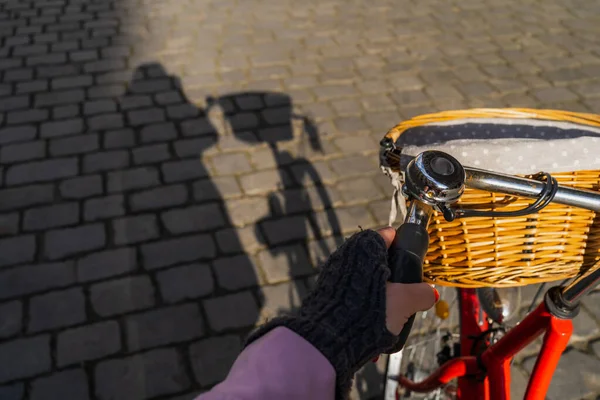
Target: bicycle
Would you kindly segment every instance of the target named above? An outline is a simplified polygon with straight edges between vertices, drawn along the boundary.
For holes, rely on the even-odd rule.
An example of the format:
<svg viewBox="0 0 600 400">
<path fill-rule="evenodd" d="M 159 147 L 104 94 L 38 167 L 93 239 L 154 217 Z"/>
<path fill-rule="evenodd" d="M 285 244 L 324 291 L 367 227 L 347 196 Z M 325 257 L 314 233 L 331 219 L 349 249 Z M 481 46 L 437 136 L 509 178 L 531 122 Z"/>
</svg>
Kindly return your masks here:
<svg viewBox="0 0 600 400">
<path fill-rule="evenodd" d="M 474 109 L 424 115 L 404 122 L 390 130 L 380 142 L 380 166 L 395 187 L 389 225 L 395 221 L 398 211 L 406 215 L 396 234 L 390 261 L 392 282 L 415 283 L 424 280 L 438 285 L 457 288 L 456 298 L 460 311 L 457 330 L 447 324 L 451 304 L 439 302 L 427 327 L 423 328 L 424 315 L 419 315 L 417 333 L 432 336 L 428 340 L 417 337 L 412 345 L 406 346 L 415 318 L 413 314 L 400 335 L 400 342 L 388 359 L 385 387 L 385 400 L 409 398 L 418 393 L 436 399 L 483 400 L 507 400 L 510 396 L 510 366 L 514 356 L 544 332 L 543 343 L 526 389 L 525 400 L 544 399 L 562 352 L 566 349 L 573 329 L 572 320 L 579 313 L 580 300 L 600 283 L 600 229 L 594 214 L 600 211 L 600 168 L 551 173 L 543 172 L 521 176 L 465 166 L 455 157 L 443 151 L 448 144 L 421 146 L 417 155 L 406 156 L 406 148 L 398 145 L 400 136 L 412 132 L 419 137 L 440 135 L 456 139 L 456 130 L 495 132 L 502 138 L 514 137 L 516 131 L 527 142 L 534 130 L 546 137 L 551 133 L 586 146 L 596 142 L 600 132 L 600 116 L 551 110 L 511 109 Z M 507 326 L 507 302 L 502 299 L 502 287 L 513 289 L 527 284 L 553 281 L 563 279 L 563 284 L 547 290 L 541 303 L 513 327 Z M 541 149 L 554 142 L 545 140 L 536 144 Z M 433 359 L 423 357 L 426 349 L 435 355 Z M 586 155 L 595 148 L 582 147 Z M 531 305 L 543 289 L 542 284 Z M 579 160 L 571 160 L 571 164 L 578 165 Z M 600 149 L 600 140 L 594 147 Z"/>
</svg>

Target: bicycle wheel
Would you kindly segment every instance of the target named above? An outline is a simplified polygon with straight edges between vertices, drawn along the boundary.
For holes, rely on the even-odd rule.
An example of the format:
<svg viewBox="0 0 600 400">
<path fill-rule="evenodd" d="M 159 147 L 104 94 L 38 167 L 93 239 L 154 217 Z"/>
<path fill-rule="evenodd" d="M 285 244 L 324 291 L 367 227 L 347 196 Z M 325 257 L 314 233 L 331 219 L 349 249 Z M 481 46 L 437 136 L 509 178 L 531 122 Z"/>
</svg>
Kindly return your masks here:
<svg viewBox="0 0 600 400">
<path fill-rule="evenodd" d="M 405 398 L 410 398 L 426 400 L 450 400 L 452 395 L 447 393 L 454 385 L 446 385 L 447 387 L 437 389 L 429 393 L 411 393 L 398 386 L 398 376 L 402 375 L 416 382 L 422 381 L 439 367 L 438 357 L 441 362 L 444 354 L 452 356 L 455 349 L 454 343 L 459 343 L 459 330 L 458 289 L 447 287 L 438 288 L 440 294 L 440 301 L 433 309 L 420 313 L 416 317 L 411 335 L 402 351 L 389 356 L 385 379 L 384 400 L 395 400 Z M 443 309 L 447 305 L 447 310 Z M 443 312 L 447 311 L 447 315 Z"/>
</svg>

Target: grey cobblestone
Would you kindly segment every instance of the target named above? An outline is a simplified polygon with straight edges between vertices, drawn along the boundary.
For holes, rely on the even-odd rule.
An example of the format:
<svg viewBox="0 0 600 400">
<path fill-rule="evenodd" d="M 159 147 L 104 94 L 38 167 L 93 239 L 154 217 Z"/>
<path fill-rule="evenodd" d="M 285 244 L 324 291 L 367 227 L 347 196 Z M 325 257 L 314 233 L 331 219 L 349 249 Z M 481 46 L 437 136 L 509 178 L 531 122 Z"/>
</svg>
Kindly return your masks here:
<svg viewBox="0 0 600 400">
<path fill-rule="evenodd" d="M 91 224 L 87 225 L 81 225 L 77 227 L 51 231 L 46 233 L 44 239 L 44 254 L 50 259 L 56 259 L 98 249 L 103 247 L 106 241 L 104 227 L 100 224 Z"/>
<path fill-rule="evenodd" d="M 37 332 L 52 329 L 65 327 L 83 322 L 86 318 L 84 293 L 80 287 L 67 290 L 49 293 L 44 295 L 33 297 L 29 303 L 29 317 L 28 332 Z"/>
<path fill-rule="evenodd" d="M 203 302 L 207 317 L 209 326 L 215 331 L 220 332 L 228 329 L 252 326 L 257 319 L 259 311 L 255 300 L 250 291 L 245 291 L 240 293 L 208 299 Z"/>
<path fill-rule="evenodd" d="M 14 379 L 30 377 L 47 371 L 51 369 L 50 346 L 50 338 L 47 334 L 23 339 L 18 339 L 0 344 L 0 365 L 6 366 L 10 365 L 10 368 L 4 368 L 0 369 L 0 382 L 3 383 Z M 19 363 L 14 361 L 19 359 Z"/>
<path fill-rule="evenodd" d="M 135 126 L 139 125 L 148 124 L 165 121 L 166 118 L 164 110 L 160 108 L 150 108 L 141 110 L 131 111 L 128 114 L 128 120 L 130 124 Z"/>
<path fill-rule="evenodd" d="M 83 132 L 84 127 L 82 118 L 75 118 L 77 119 L 72 119 L 54 122 L 50 122 L 42 124 L 40 133 L 41 137 L 53 137 L 76 134 Z"/>
<path fill-rule="evenodd" d="M 59 333 L 56 344 L 57 360 L 58 366 L 65 366 L 90 360 L 98 359 L 120 351 L 121 345 L 119 327 L 116 321 L 107 321 L 75 328 Z"/>
<path fill-rule="evenodd" d="M 154 289 L 151 282 L 147 276 L 137 276 L 118 279 L 96 284 L 90 288 L 90 298 L 94 311 L 102 316 L 109 316 L 149 308 L 154 305 Z"/>
<path fill-rule="evenodd" d="M 137 260 L 135 248 L 118 248 L 120 249 L 110 250 L 94 253 L 88 256 L 81 258 L 77 261 L 77 280 L 83 282 L 92 281 L 114 276 L 122 275 L 137 270 Z"/>
<path fill-rule="evenodd" d="M 134 169 L 112 172 L 108 174 L 108 192 L 117 192 L 143 188 L 160 184 L 159 183 L 159 178 L 158 171 L 153 168 L 147 167 L 142 168 L 134 168 Z M 142 203 L 146 199 L 142 194 L 141 197 Z"/>
<path fill-rule="evenodd" d="M 18 234 L 19 230 L 19 226 L 20 220 L 18 213 L 12 213 L 8 214 L 0 214 L 0 236 L 5 236 Z"/>
<path fill-rule="evenodd" d="M 43 230 L 74 224 L 79 221 L 79 207 L 77 203 L 62 203 L 48 206 L 30 209 L 25 212 L 23 220 L 23 226 L 25 230 Z"/>
<path fill-rule="evenodd" d="M 44 121 L 48 119 L 49 115 L 49 111 L 45 109 L 27 109 L 29 110 L 15 111 L 7 112 L 6 117 L 7 123 L 8 125 L 17 124 L 32 123 Z"/>
<path fill-rule="evenodd" d="M 19 143 L 3 146 L 0 150 L 0 162 L 7 164 L 25 161 L 34 160 L 42 158 L 46 155 L 46 144 L 42 141 L 35 141 L 33 142 Z"/>
<path fill-rule="evenodd" d="M 36 244 L 35 236 L 30 235 L 24 235 L 22 236 L 14 236 L 0 239 L 0 267 L 13 265 L 31 261 L 35 258 Z"/>
<path fill-rule="evenodd" d="M 185 186 L 181 185 L 172 185 L 168 186 L 162 186 L 158 188 L 137 193 L 130 196 L 130 205 L 133 210 L 138 211 L 163 208 L 169 206 L 175 206 L 185 203 L 187 199 L 187 190 Z"/>
<path fill-rule="evenodd" d="M 214 203 L 204 205 L 172 210 L 166 212 L 161 215 L 162 222 L 167 230 L 174 234 L 187 233 L 189 232 L 213 230 L 222 226 L 225 224 L 225 218 L 218 204 Z"/>
<path fill-rule="evenodd" d="M 85 135 L 81 135 L 51 140 L 49 148 L 50 150 L 50 154 L 55 157 L 60 156 L 73 155 L 92 152 L 99 148 L 99 139 L 97 134 L 87 134 Z"/>
<path fill-rule="evenodd" d="M 8 385 L 0 387 L 0 397 L 4 400 L 22 400 L 24 392 L 25 392 L 23 383 L 15 383 L 17 384 Z"/>
<path fill-rule="evenodd" d="M 207 295 L 213 291 L 214 285 L 213 279 L 208 265 L 202 264 L 192 264 L 170 269 L 157 273 L 157 279 L 162 297 L 168 302 L 175 302 L 186 299 L 193 299 Z"/>
<path fill-rule="evenodd" d="M 141 130 L 141 138 L 142 142 L 156 142 L 167 141 L 173 139 L 177 137 L 177 134 L 174 123 L 164 123 L 162 124 L 157 124 L 146 126 Z"/>
<path fill-rule="evenodd" d="M 87 121 L 88 127 L 92 130 L 104 130 L 120 128 L 124 126 L 123 117 L 120 113 L 112 113 L 110 114 L 104 114 L 88 118 Z"/>
<path fill-rule="evenodd" d="M 160 241 L 150 244 L 141 246 L 145 269 L 155 269 L 179 263 L 188 262 L 203 259 L 209 259 L 215 256 L 215 245 L 211 236 L 207 235 L 198 235 Z"/>
<path fill-rule="evenodd" d="M 170 152 L 167 144 L 158 144 L 154 145 L 150 145 L 137 148 L 133 150 L 133 155 L 135 164 L 140 164 L 155 163 L 168 160 L 171 158 Z"/>
<path fill-rule="evenodd" d="M 101 99 L 103 100 L 96 100 L 85 102 L 83 109 L 85 115 L 89 115 L 114 112 L 116 111 L 116 103 L 112 100 Z"/>
<path fill-rule="evenodd" d="M 128 167 L 130 160 L 129 153 L 125 151 L 116 150 L 114 151 L 110 151 L 91 154 L 85 156 L 83 161 L 84 171 L 86 173 L 91 173 L 101 171 L 108 171 Z"/>
<path fill-rule="evenodd" d="M 0 322 L 0 338 L 4 338 L 12 336 L 20 332 L 22 328 L 23 304 L 19 301 L 10 301 L 12 302 L 0 303 L 0 315 L 2 315 L 2 319 Z"/>
<path fill-rule="evenodd" d="M 96 395 L 101 400 L 122 400 L 136 398 L 152 397 L 181 392 L 189 387 L 190 381 L 184 369 L 182 359 L 175 349 L 164 348 L 125 358 L 104 361 L 98 364 L 95 369 Z"/>
<path fill-rule="evenodd" d="M 202 178 L 207 176 L 207 171 L 198 160 L 185 160 L 181 161 L 175 161 L 163 163 L 161 168 L 164 179 L 167 183 L 179 182 L 192 179 Z"/>
<path fill-rule="evenodd" d="M 65 198 L 84 198 L 102 193 L 102 177 L 99 175 L 90 175 L 86 176 L 78 177 L 67 180 L 61 182 L 59 187 L 61 195 Z"/>
<path fill-rule="evenodd" d="M 189 340 L 200 337 L 204 334 L 203 322 L 200 313 L 199 308 L 197 304 L 185 304 L 183 305 L 162 308 L 128 317 L 125 322 L 129 350 L 134 351 Z"/>
<path fill-rule="evenodd" d="M 190 359 L 192 363 L 192 367 L 197 381 L 201 386 L 205 386 L 216 383 L 222 380 L 226 377 L 229 370 L 242 348 L 239 337 L 232 335 L 225 335 L 202 340 L 190 346 Z"/>
<path fill-rule="evenodd" d="M 158 237 L 158 228 L 156 215 L 139 215 L 137 216 L 133 216 L 121 218 L 113 220 L 112 226 L 114 235 L 114 242 L 118 245 L 123 245 L 137 243 L 147 241 Z"/>
<path fill-rule="evenodd" d="M 35 138 L 37 133 L 37 129 L 31 125 L 27 125 L 25 126 L 8 127 L 6 128 L 0 129 L 0 144 L 2 145 L 10 143 L 21 142 L 31 140 Z"/>
<path fill-rule="evenodd" d="M 105 197 L 90 199 L 85 202 L 84 217 L 86 221 L 95 221 L 95 220 L 119 216 L 126 214 L 124 205 L 125 201 L 123 196 L 119 195 L 114 195 Z"/>
<path fill-rule="evenodd" d="M 104 147 L 108 149 L 118 148 L 133 147 L 136 141 L 134 131 L 130 129 L 119 129 L 105 132 L 104 137 Z M 135 152 L 134 157 L 135 159 Z"/>
<path fill-rule="evenodd" d="M 61 398 L 76 400 L 89 400 L 89 387 L 86 375 L 83 369 L 73 369 L 55 373 L 50 376 L 37 379 L 32 382 L 31 391 L 31 400 L 49 400 Z"/>
</svg>

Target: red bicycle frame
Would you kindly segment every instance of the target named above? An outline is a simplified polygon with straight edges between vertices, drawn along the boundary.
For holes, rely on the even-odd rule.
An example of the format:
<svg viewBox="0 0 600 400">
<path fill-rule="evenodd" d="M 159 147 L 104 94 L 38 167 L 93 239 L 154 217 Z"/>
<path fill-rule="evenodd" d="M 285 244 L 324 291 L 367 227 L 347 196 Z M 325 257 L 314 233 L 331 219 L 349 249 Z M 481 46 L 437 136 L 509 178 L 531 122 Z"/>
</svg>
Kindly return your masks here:
<svg viewBox="0 0 600 400">
<path fill-rule="evenodd" d="M 568 319 L 561 319 L 550 314 L 544 302 L 495 343 L 486 348 L 479 356 L 474 356 L 473 347 L 478 344 L 476 338 L 488 329 L 487 318 L 480 306 L 474 289 L 459 289 L 461 325 L 461 356 L 448 361 L 422 382 L 416 383 L 400 376 L 399 384 L 409 390 L 416 392 L 428 392 L 444 385 L 453 379 L 458 378 L 457 398 L 461 400 L 510 400 L 510 363 L 515 354 L 521 350 L 544 332 L 543 344 L 529 380 L 524 400 L 544 400 L 552 377 L 562 353 L 565 349 L 573 330 L 572 321 Z"/>
</svg>

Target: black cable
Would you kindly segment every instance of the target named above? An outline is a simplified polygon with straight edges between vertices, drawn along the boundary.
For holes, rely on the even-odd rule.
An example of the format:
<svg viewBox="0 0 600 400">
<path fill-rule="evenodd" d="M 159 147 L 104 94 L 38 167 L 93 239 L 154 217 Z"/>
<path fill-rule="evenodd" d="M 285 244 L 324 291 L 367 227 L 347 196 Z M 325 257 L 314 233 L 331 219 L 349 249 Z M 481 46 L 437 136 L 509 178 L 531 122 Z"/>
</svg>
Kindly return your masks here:
<svg viewBox="0 0 600 400">
<path fill-rule="evenodd" d="M 559 186 L 557 180 L 548 173 L 540 173 L 539 175 L 543 174 L 546 179 L 545 184 L 539 196 L 535 202 L 520 210 L 510 211 L 492 211 L 472 210 L 460 209 L 456 210 L 456 215 L 459 217 L 514 217 L 523 216 L 536 213 L 540 211 L 552 202 L 558 190 Z"/>
</svg>

